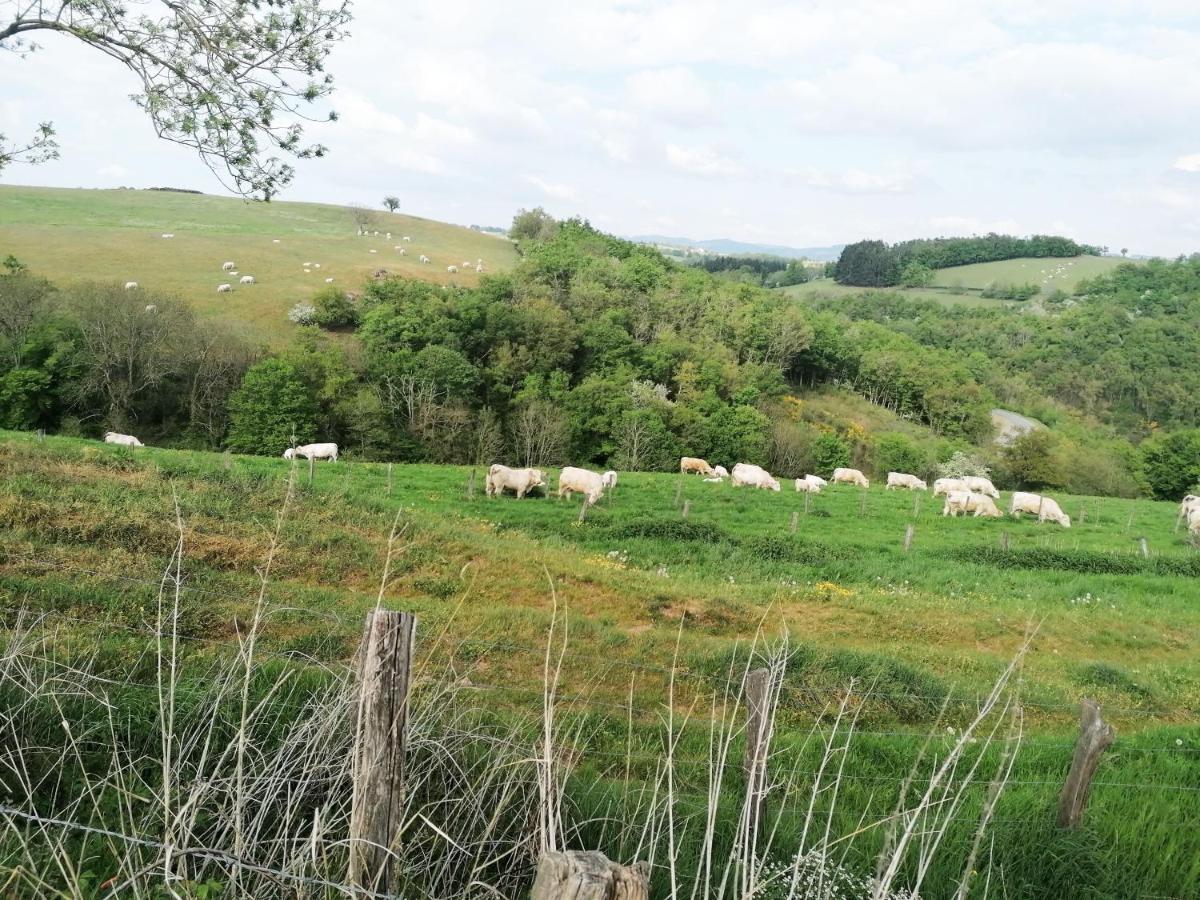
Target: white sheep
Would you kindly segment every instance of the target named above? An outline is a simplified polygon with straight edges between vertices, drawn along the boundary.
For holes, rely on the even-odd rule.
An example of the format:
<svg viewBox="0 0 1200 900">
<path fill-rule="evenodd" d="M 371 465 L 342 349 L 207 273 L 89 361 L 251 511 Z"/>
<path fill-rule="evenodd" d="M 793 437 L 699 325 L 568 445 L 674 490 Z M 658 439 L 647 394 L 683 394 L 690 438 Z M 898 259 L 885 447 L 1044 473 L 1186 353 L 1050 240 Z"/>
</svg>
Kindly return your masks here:
<svg viewBox="0 0 1200 900">
<path fill-rule="evenodd" d="M 236 268 L 236 264 L 232 261 L 225 261 L 222 266 L 223 271 L 228 272 L 232 272 Z"/>
<path fill-rule="evenodd" d="M 404 242 L 411 242 L 411 237 L 409 236 L 402 236 L 401 240 Z"/>
<path fill-rule="evenodd" d="M 328 277 L 324 279 L 324 280 L 326 284 L 332 284 L 334 280 L 332 277 Z"/>
<path fill-rule="evenodd" d="M 138 282 L 134 281 L 129 281 L 125 283 L 124 288 L 126 290 L 133 290 L 138 288 L 139 286 Z"/>
<path fill-rule="evenodd" d="M 458 273 L 458 267 L 454 265 L 449 265 L 451 266 L 447 266 L 447 273 Z"/>
<path fill-rule="evenodd" d="M 227 293 L 232 292 L 232 285 L 229 283 L 223 283 L 217 286 L 217 293 Z"/>
<path fill-rule="evenodd" d="M 245 275 L 240 278 L 239 283 L 245 285 L 252 285 L 256 283 L 254 276 L 250 275 Z"/>
<path fill-rule="evenodd" d="M 148 304 L 150 305 L 146 305 L 144 311 L 147 313 L 153 313 L 157 312 L 157 306 L 153 304 Z"/>
</svg>

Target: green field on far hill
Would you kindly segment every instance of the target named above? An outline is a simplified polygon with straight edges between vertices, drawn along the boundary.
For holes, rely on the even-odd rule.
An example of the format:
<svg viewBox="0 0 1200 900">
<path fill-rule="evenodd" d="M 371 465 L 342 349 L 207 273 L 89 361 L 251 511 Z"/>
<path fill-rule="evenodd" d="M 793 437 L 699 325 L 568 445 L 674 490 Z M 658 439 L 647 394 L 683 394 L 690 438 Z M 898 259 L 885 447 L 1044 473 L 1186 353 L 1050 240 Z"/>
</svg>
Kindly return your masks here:
<svg viewBox="0 0 1200 900">
<path fill-rule="evenodd" d="M 311 298 L 332 277 L 334 285 L 355 291 L 377 269 L 441 283 L 476 285 L 479 275 L 461 268 L 462 262 L 483 259 L 485 271 L 505 271 L 515 263 L 515 249 L 507 239 L 418 217 L 371 210 L 371 230 L 381 234 L 359 237 L 351 208 L 319 204 L 286 202 L 247 202 L 234 198 L 151 190 L 89 190 L 0 186 L 0 259 L 12 254 L 38 275 L 63 284 L 79 280 L 137 282 L 141 289 L 183 296 L 200 314 L 232 322 L 257 339 L 279 344 L 293 327 L 285 315 L 296 302 Z M 221 271 L 223 262 L 235 261 L 239 273 L 253 275 L 258 283 L 246 286 Z M 233 293 L 217 294 L 218 284 L 232 282 Z M 457 275 L 446 272 L 449 265 L 461 267 Z M 428 265 L 419 263 L 421 253 L 432 259 Z M 320 264 L 306 273 L 304 263 Z M 403 244 L 405 256 L 394 248 Z"/>
<path fill-rule="evenodd" d="M 481 471 L 449 466 L 317 463 L 313 485 L 300 468 L 298 495 L 286 515 L 267 590 L 261 647 L 317 672 L 350 658 L 366 611 L 375 604 L 390 531 L 399 510 L 403 529 L 382 603 L 419 615 L 421 673 L 446 671 L 473 693 L 475 715 L 540 716 L 545 641 L 554 608 L 569 619 L 561 692 L 576 768 L 568 789 L 571 813 L 593 823 L 593 845 L 630 859 L 638 848 L 610 843 L 608 786 L 655 782 L 666 698 L 674 697 L 678 734 L 679 790 L 703 793 L 708 772 L 707 690 L 735 670 L 757 632 L 789 634 L 792 654 L 781 708 L 776 765 L 806 772 L 819 763 L 819 745 L 803 739 L 846 696 L 852 697 L 859 734 L 848 753 L 833 834 L 852 834 L 894 808 L 897 787 L 922 750 L 936 758 L 1032 628 L 1037 631 L 1018 680 L 1025 736 L 987 840 L 995 890 L 1012 897 L 1186 897 L 1200 880 L 1200 725 L 1200 610 L 1196 592 L 1200 555 L 1175 528 L 1175 504 L 1057 495 L 1075 521 L 1069 530 L 1029 520 L 948 519 L 928 494 L 836 486 L 817 496 L 741 489 L 670 474 L 622 473 L 619 487 L 579 521 L 579 502 L 483 497 Z M 183 519 L 182 679 L 233 641 L 253 615 L 273 516 L 281 507 L 290 466 L 285 460 L 153 449 L 128 450 L 85 440 L 0 432 L 0 599 L 11 627 L 21 610 L 59 616 L 59 666 L 91 653 L 124 687 L 156 677 L 135 644 L 153 614 L 158 581 L 175 547 L 174 503 Z M 1070 757 L 1079 699 L 1099 698 L 1119 737 L 1102 761 L 1084 829 L 1066 833 L 1053 825 L 1055 799 Z M 951 897 L 961 853 L 936 866 L 922 897 Z M 867 871 L 877 834 L 871 828 L 848 862 Z M 951 829 L 946 845 L 964 849 L 973 825 Z M 680 812 L 679 835 L 691 834 L 698 818 Z M 911 550 L 901 545 L 908 524 L 915 526 Z"/>
</svg>

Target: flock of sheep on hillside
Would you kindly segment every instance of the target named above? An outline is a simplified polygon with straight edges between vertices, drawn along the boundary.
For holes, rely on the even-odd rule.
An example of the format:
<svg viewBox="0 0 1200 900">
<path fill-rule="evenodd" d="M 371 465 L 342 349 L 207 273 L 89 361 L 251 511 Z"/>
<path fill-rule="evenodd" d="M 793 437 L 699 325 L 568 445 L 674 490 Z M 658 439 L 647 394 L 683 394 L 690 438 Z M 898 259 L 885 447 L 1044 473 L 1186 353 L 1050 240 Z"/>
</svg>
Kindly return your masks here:
<svg viewBox="0 0 1200 900">
<path fill-rule="evenodd" d="M 240 275 L 235 261 L 225 261 L 222 265 L 222 274 L 232 277 L 240 276 L 238 284 L 245 286 L 253 285 L 257 282 L 253 275 Z M 463 271 L 473 268 L 476 273 L 484 273 L 484 261 L 481 256 L 473 263 L 469 260 L 465 260 L 460 264 Z M 320 262 L 306 261 L 301 265 L 305 274 L 310 274 L 321 267 Z M 231 293 L 234 289 L 232 281 L 222 281 L 217 286 L 216 293 Z M 401 236 L 402 243 L 393 247 L 401 256 L 408 254 L 404 244 L 412 241 L 411 236 Z M 138 290 L 139 282 L 131 280 L 124 283 L 125 290 Z M 359 236 L 381 236 L 379 231 L 368 232 L 360 228 L 358 232 Z M 447 266 L 447 273 L 457 274 L 461 268 L 457 265 L 452 264 Z M 424 254 L 419 254 L 419 263 L 430 264 L 432 259 Z M 164 233 L 160 236 L 164 239 L 175 238 L 173 233 Z M 334 277 L 325 277 L 324 282 L 331 285 L 334 281 Z M 147 312 L 155 312 L 157 308 L 152 305 L 146 307 Z M 383 236 L 387 240 L 392 240 L 392 234 L 386 231 Z M 369 254 L 377 254 L 377 249 L 368 249 Z M 273 244 L 281 244 L 281 239 L 273 239 Z"/>
<path fill-rule="evenodd" d="M 942 516 L 1000 517 L 1004 515 L 995 502 L 1001 494 L 988 477 L 965 476 L 957 478 L 939 478 L 933 482 L 933 496 L 944 496 Z M 712 466 L 705 459 L 684 456 L 680 461 L 680 473 L 700 475 L 707 483 L 724 483 L 727 478 L 733 487 L 746 486 L 780 492 L 780 482 L 762 467 L 747 463 L 736 463 L 731 471 L 720 465 Z M 510 490 L 519 500 L 536 490 L 548 492 L 546 476 L 542 469 L 494 464 L 489 467 L 485 482 L 486 496 L 497 497 Z M 575 493 L 583 495 L 590 507 L 618 485 L 618 473 L 612 470 L 601 473 L 569 465 L 559 472 L 557 496 L 570 498 Z M 1015 491 L 1010 498 L 1008 513 L 1018 518 L 1024 513 L 1037 516 L 1039 523 L 1049 521 L 1070 529 L 1071 519 L 1053 498 L 1029 492 Z M 829 482 L 811 473 L 794 480 L 796 492 L 818 493 L 831 482 L 869 488 L 869 480 L 858 468 L 840 467 L 834 469 Z M 337 443 L 323 442 L 298 446 L 284 451 L 283 459 L 338 460 L 339 450 Z M 1181 501 L 1179 517 L 1187 523 L 1189 535 L 1194 539 L 1200 538 L 1200 496 L 1188 495 Z M 927 482 L 908 473 L 889 472 L 885 489 L 928 490 Z M 134 447 L 145 446 L 137 437 L 108 431 L 104 436 L 105 443 Z"/>
</svg>

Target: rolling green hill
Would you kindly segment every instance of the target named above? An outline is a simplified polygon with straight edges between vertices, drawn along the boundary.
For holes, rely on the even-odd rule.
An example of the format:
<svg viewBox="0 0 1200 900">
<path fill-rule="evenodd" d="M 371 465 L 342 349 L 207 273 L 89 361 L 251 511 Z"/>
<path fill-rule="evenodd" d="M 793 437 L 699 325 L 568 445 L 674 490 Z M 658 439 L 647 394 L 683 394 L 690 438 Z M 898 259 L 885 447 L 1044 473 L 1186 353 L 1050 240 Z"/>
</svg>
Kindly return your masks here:
<svg viewBox="0 0 1200 900">
<path fill-rule="evenodd" d="M 937 270 L 933 286 L 954 292 L 963 290 L 972 291 L 985 289 L 989 284 L 1017 284 L 1032 283 L 1040 286 L 1045 294 L 1057 288 L 1071 294 L 1082 280 L 1109 273 L 1126 260 L 1117 257 L 1079 256 L 1070 258 L 1033 258 L 1008 260 L 953 267 Z"/>
<path fill-rule="evenodd" d="M 503 271 L 515 264 L 516 252 L 507 239 L 418 217 L 371 211 L 371 228 L 381 235 L 358 238 L 351 208 L 296 202 L 252 203 L 233 198 L 175 192 L 139 190 L 87 190 L 0 186 L 0 259 L 12 254 L 36 273 L 58 283 L 85 280 L 137 282 L 143 290 L 181 295 L 201 314 L 236 322 L 256 338 L 279 344 L 292 330 L 285 313 L 298 301 L 308 299 L 333 278 L 333 284 L 355 289 L 377 269 L 442 283 L 477 284 L 475 270 L 449 274 L 446 266 L 484 259 L 485 271 Z M 244 287 L 222 273 L 222 262 L 234 260 L 240 273 L 255 276 L 257 284 Z M 233 281 L 233 294 L 216 294 L 218 284 Z M 422 253 L 433 260 L 424 266 L 417 260 Z M 303 263 L 321 264 L 306 274 Z M 402 244 L 407 252 L 402 257 L 394 247 Z"/>
</svg>

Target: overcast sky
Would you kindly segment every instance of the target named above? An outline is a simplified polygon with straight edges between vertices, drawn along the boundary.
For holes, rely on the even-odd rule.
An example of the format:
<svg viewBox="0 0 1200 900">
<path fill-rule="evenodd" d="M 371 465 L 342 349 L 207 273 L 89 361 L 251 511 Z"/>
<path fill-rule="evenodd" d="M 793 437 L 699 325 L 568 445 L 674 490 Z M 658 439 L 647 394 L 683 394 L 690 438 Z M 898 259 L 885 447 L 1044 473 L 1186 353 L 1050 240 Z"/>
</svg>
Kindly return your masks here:
<svg viewBox="0 0 1200 900">
<path fill-rule="evenodd" d="M 400 195 L 404 212 L 466 224 L 507 225 L 516 207 L 542 205 L 558 216 L 578 214 L 617 234 L 659 233 L 811 246 L 877 236 L 889 240 L 940 234 L 1055 232 L 1137 253 L 1176 254 L 1200 249 L 1200 4 L 1192 0 L 836 0 L 832 2 L 724 2 L 356 0 L 353 34 L 332 56 L 339 123 L 310 130 L 333 150 L 327 159 L 303 164 L 283 199 L 377 203 L 386 192 Z M 15 140 L 46 118 L 57 123 L 63 159 L 38 169 L 15 165 L 0 176 L 7 182 L 96 187 L 170 185 L 220 192 L 220 185 L 188 150 L 155 140 L 148 122 L 127 98 L 137 86 L 115 63 L 65 38 L 44 36 L 44 50 L 23 60 L 0 53 L 0 130 Z"/>
</svg>

